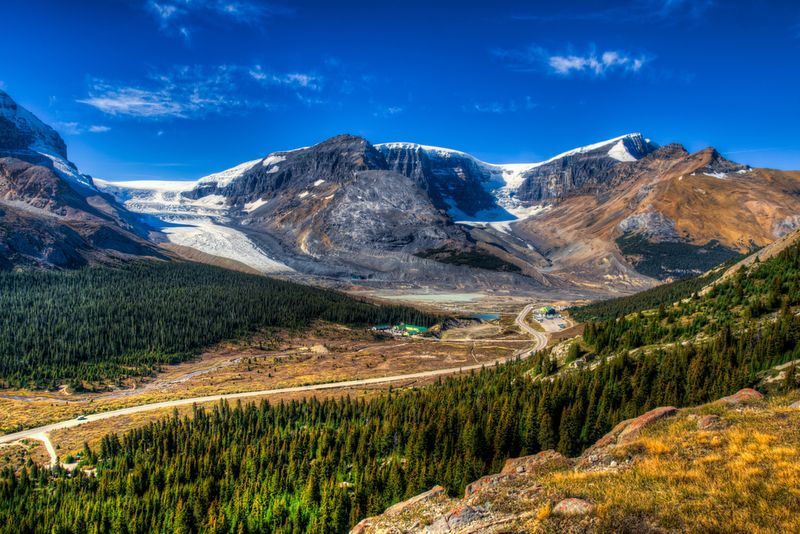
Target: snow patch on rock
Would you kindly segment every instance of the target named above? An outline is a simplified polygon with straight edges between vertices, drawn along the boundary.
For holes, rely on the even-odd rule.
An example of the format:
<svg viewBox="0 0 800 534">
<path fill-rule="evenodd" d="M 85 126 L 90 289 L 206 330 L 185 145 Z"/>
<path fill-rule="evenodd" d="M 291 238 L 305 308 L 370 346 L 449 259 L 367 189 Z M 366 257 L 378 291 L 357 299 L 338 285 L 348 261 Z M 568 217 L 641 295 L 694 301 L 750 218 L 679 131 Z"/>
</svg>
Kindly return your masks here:
<svg viewBox="0 0 800 534">
<path fill-rule="evenodd" d="M 268 160 L 272 158 L 267 158 L 263 160 L 259 159 L 246 162 L 229 169 L 200 178 L 197 182 L 197 185 L 206 185 L 215 184 L 221 188 L 227 186 L 236 179 L 242 176 L 260 162 Z"/>
</svg>

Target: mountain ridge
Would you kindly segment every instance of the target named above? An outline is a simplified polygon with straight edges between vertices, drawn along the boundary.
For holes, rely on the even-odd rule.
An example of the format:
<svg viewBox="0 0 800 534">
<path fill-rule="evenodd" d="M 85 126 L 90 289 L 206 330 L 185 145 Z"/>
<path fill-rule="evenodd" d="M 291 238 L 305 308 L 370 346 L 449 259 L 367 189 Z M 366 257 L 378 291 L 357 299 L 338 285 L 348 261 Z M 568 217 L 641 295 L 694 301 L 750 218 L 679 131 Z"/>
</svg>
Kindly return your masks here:
<svg viewBox="0 0 800 534">
<path fill-rule="evenodd" d="M 474 266 L 495 264 L 479 258 L 493 255 L 518 274 L 481 273 L 479 279 L 501 278 L 500 284 L 528 285 L 621 291 L 652 286 L 654 280 L 688 275 L 708 268 L 754 246 L 761 246 L 800 223 L 789 212 L 800 205 L 792 173 L 776 173 L 772 179 L 781 185 L 774 189 L 761 171 L 726 160 L 713 147 L 691 154 L 677 143 L 659 147 L 637 132 L 569 150 L 540 162 L 525 164 L 489 164 L 461 151 L 406 142 L 371 144 L 366 138 L 344 134 L 310 147 L 273 153 L 182 186 L 177 196 L 207 205 L 212 200 L 219 206 L 218 220 L 229 220 L 270 257 L 299 272 L 387 282 L 398 270 L 403 281 L 416 282 L 433 273 L 448 272 L 444 283 L 456 285 L 455 278 L 476 275 L 448 264 L 452 259 L 475 257 Z M 729 217 L 723 227 L 707 213 L 701 213 L 703 202 L 697 199 L 680 208 L 675 186 L 664 185 L 681 176 L 688 181 L 711 179 L 741 188 L 745 179 L 757 189 L 745 201 L 745 211 L 730 200 L 717 198 L 719 210 L 750 222 L 736 235 Z M 674 263 L 687 256 L 699 262 L 682 269 Z M 697 224 L 688 224 L 681 210 L 693 209 Z M 775 231 L 767 231 L 752 217 L 767 219 Z M 764 214 L 764 197 L 780 208 Z M 147 186 L 131 184 L 140 196 L 147 197 Z M 387 226 L 375 223 L 384 216 L 391 221 Z M 760 214 L 745 217 L 751 208 Z M 107 187 L 127 188 L 119 182 Z"/>
</svg>

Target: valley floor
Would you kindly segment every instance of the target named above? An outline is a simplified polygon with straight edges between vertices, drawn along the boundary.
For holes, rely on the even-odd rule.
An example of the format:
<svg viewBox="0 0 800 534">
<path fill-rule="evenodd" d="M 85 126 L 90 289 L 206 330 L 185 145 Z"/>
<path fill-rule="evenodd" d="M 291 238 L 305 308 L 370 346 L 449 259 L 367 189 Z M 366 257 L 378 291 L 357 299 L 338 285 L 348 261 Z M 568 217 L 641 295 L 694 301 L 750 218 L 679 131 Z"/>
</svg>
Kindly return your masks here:
<svg viewBox="0 0 800 534">
<path fill-rule="evenodd" d="M 445 331 L 440 338 L 396 337 L 321 322 L 301 334 L 284 331 L 264 332 L 243 341 L 224 343 L 211 348 L 195 361 L 169 366 L 151 380 L 129 383 L 123 387 L 97 393 L 72 393 L 63 388 L 57 392 L 6 390 L 0 393 L 0 427 L 8 432 L 0 438 L 0 447 L 14 451 L 9 456 L 19 459 L 32 458 L 39 463 L 53 463 L 69 454 L 78 452 L 84 442 L 95 443 L 105 434 L 135 428 L 177 410 L 188 414 L 194 404 L 213 403 L 222 399 L 256 401 L 267 398 L 274 402 L 311 396 L 322 398 L 349 395 L 353 397 L 371 396 L 387 388 L 418 386 L 432 382 L 443 376 L 469 371 L 517 357 L 526 357 L 548 344 L 547 329 L 554 334 L 560 330 L 560 323 L 551 321 L 544 326 L 530 327 L 532 304 L 513 315 L 503 314 L 495 321 L 475 323 Z M 48 456 L 37 443 L 48 442 L 48 437 L 55 445 Z"/>
</svg>

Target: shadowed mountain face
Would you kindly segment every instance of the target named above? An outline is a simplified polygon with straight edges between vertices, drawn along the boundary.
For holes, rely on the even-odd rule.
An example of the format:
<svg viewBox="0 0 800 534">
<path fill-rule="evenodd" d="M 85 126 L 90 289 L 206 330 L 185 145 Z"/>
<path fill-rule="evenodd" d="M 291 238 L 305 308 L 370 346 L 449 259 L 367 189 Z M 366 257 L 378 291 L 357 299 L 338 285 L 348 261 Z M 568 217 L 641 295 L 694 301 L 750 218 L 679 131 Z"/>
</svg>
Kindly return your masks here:
<svg viewBox="0 0 800 534">
<path fill-rule="evenodd" d="M 76 167 L 66 159 L 66 145 L 57 133 L 0 91 L 0 199 L 0 268 L 6 269 L 18 264 L 51 267 L 78 267 L 92 263 L 115 261 L 144 256 L 163 256 L 143 237 L 147 230 L 137 219 L 110 196 L 97 190 L 88 176 L 79 174 Z"/>
</svg>

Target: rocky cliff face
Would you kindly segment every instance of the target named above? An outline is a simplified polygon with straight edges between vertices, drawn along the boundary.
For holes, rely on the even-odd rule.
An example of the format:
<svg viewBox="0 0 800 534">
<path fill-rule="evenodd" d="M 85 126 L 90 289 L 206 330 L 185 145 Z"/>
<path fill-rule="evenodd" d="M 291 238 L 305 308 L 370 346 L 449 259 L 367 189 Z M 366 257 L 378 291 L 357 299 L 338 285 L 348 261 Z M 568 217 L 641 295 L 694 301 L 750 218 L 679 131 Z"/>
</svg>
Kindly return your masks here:
<svg viewBox="0 0 800 534">
<path fill-rule="evenodd" d="M 414 180 L 418 187 L 427 193 L 436 207 L 444 211 L 457 210 L 469 216 L 475 216 L 481 211 L 498 209 L 497 199 L 489 191 L 498 171 L 468 155 L 459 152 L 430 148 L 408 143 L 391 143 L 378 146 L 391 169 Z"/>
<path fill-rule="evenodd" d="M 10 268 L 21 263 L 49 267 L 77 267 L 91 263 L 116 261 L 143 256 L 163 256 L 144 237 L 146 230 L 137 218 L 116 203 L 112 197 L 96 190 L 90 177 L 80 174 L 74 164 L 67 160 L 66 145 L 58 134 L 28 111 L 17 105 L 5 92 L 0 91 L 0 268 Z"/>
<path fill-rule="evenodd" d="M 615 171 L 621 162 L 635 162 L 658 148 L 640 134 L 631 134 L 608 142 L 572 151 L 552 159 L 521 174 L 523 179 L 517 195 L 520 200 L 531 203 L 540 203 L 544 201 L 557 201 L 578 192 L 603 187 L 614 178 Z"/>
<path fill-rule="evenodd" d="M 65 143 L 58 133 L 40 120 L 27 110 L 21 107 L 4 91 L 0 90 L 0 151 L 7 153 L 42 152 L 67 159 L 67 148 Z"/>
</svg>

